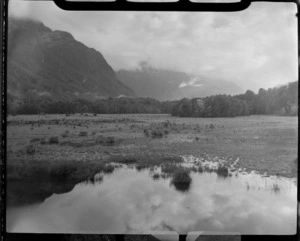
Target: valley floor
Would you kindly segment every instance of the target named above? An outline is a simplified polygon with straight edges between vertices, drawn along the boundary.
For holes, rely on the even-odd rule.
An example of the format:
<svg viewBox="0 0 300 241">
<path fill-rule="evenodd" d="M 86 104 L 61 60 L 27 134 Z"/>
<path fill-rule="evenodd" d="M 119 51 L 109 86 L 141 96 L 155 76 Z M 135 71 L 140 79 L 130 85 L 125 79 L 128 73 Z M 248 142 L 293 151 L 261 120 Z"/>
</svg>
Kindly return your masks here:
<svg viewBox="0 0 300 241">
<path fill-rule="evenodd" d="M 298 117 L 256 116 L 229 118 L 178 118 L 165 115 L 99 115 L 95 116 L 91 114 L 81 115 L 77 114 L 72 116 L 58 115 L 24 116 L 14 116 L 8 118 L 7 137 L 7 167 L 16 162 L 59 162 L 59 163 L 72 161 L 85 162 L 105 162 L 122 156 L 141 158 L 147 161 L 146 156 L 173 156 L 192 155 L 198 157 L 204 157 L 209 160 L 216 161 L 220 158 L 232 163 L 239 158 L 236 168 L 241 168 L 247 171 L 255 170 L 261 174 L 278 175 L 289 177 L 296 177 L 297 143 L 298 137 L 297 133 Z M 57 137 L 57 142 L 49 143 L 50 137 Z M 8 177 L 13 174 L 8 171 Z"/>
</svg>

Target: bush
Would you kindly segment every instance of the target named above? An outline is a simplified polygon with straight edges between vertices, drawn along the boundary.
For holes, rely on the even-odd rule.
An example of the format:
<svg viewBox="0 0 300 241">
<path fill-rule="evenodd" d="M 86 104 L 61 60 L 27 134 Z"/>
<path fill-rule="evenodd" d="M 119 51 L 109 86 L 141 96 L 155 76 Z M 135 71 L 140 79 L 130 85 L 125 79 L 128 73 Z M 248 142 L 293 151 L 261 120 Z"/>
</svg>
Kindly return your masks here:
<svg viewBox="0 0 300 241">
<path fill-rule="evenodd" d="M 217 175 L 223 177 L 228 177 L 229 173 L 228 168 L 223 165 L 219 165 L 217 169 L 216 170 Z"/>
<path fill-rule="evenodd" d="M 35 153 L 35 149 L 33 145 L 28 145 L 26 148 L 26 153 L 29 155 L 33 155 Z"/>
<path fill-rule="evenodd" d="M 199 137 L 196 137 L 195 140 L 198 141 L 199 141 Z"/>
<path fill-rule="evenodd" d="M 178 191 L 185 192 L 189 190 L 192 179 L 191 178 L 189 175 L 189 172 L 183 169 L 178 169 L 173 175 L 171 183 L 173 184 Z"/>
<path fill-rule="evenodd" d="M 49 140 L 49 144 L 58 144 L 59 142 L 59 138 L 57 137 L 50 137 Z"/>
</svg>

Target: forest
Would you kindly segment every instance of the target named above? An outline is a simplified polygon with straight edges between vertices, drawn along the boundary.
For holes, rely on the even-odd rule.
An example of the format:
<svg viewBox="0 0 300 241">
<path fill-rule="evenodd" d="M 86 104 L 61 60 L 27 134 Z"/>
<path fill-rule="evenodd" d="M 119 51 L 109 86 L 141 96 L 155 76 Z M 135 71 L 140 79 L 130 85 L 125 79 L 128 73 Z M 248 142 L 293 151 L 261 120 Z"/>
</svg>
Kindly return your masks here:
<svg viewBox="0 0 300 241">
<path fill-rule="evenodd" d="M 29 114 L 62 114 L 83 113 L 106 114 L 139 114 L 143 113 L 150 114 L 169 114 L 180 117 L 228 117 L 254 115 L 283 115 L 294 116 L 298 115 L 298 81 L 279 87 L 266 89 L 259 89 L 258 94 L 248 89 L 244 94 L 234 95 L 215 95 L 203 98 L 194 98 L 190 99 L 186 98 L 175 101 L 160 101 L 150 98 L 138 98 L 124 97 L 100 99 L 96 101 L 90 101 L 82 99 L 76 99 L 72 101 L 54 101 L 48 96 L 30 96 L 26 98 L 21 102 L 17 102 L 11 94 L 7 93 L 7 113 L 10 115 Z"/>
</svg>

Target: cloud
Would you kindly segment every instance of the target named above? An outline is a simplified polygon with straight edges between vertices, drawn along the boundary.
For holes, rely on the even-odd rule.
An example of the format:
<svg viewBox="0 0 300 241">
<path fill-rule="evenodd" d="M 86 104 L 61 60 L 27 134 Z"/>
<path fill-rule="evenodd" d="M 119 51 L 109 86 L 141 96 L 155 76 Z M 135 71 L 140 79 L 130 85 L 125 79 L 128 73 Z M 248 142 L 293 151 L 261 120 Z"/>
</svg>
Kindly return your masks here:
<svg viewBox="0 0 300 241">
<path fill-rule="evenodd" d="M 101 52 L 113 68 L 117 70 L 121 68 L 130 69 L 136 69 L 141 61 L 147 61 L 152 67 L 182 71 L 195 75 L 202 75 L 234 82 L 244 89 L 250 89 L 257 91 L 260 87 L 267 88 L 277 85 L 297 80 L 298 65 L 297 44 L 297 19 L 295 15 L 297 11 L 296 3 L 280 3 L 262 2 L 252 3 L 248 9 L 240 12 L 202 12 L 198 13 L 186 12 L 103 12 L 65 11 L 58 8 L 53 2 L 19 1 L 10 1 L 9 8 L 9 16 L 27 17 L 42 21 L 46 25 L 55 30 L 69 31 L 77 40 Z"/>
<path fill-rule="evenodd" d="M 190 78 L 192 79 L 186 82 L 184 80 L 179 86 L 179 88 L 182 88 L 188 86 L 196 87 L 200 87 L 204 85 L 202 84 L 197 83 L 200 79 L 197 77 L 192 77 L 194 78 Z"/>
</svg>

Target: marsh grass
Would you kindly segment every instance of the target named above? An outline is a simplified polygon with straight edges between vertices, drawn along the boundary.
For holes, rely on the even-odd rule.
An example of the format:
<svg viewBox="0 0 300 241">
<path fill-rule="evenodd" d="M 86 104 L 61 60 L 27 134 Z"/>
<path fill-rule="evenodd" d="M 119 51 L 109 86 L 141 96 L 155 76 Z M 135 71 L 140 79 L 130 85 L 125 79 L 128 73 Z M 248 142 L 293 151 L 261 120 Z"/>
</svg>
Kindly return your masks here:
<svg viewBox="0 0 300 241">
<path fill-rule="evenodd" d="M 49 139 L 49 144 L 59 144 L 59 138 L 55 136 L 51 137 Z"/>
<path fill-rule="evenodd" d="M 40 141 L 40 138 L 32 138 L 30 141 L 30 143 L 35 143 Z"/>
<path fill-rule="evenodd" d="M 88 132 L 86 131 L 80 131 L 79 136 L 82 137 L 87 137 L 88 136 Z"/>
<path fill-rule="evenodd" d="M 116 168 L 112 165 L 108 164 L 109 165 L 105 165 L 102 169 L 102 171 L 106 174 L 113 173 L 115 169 Z"/>
<path fill-rule="evenodd" d="M 33 155 L 35 152 L 36 151 L 33 145 L 31 144 L 29 145 L 27 145 L 26 148 L 26 153 L 29 155 Z"/>
<path fill-rule="evenodd" d="M 275 182 L 272 186 L 271 190 L 275 193 L 279 193 L 280 192 L 280 188 L 278 184 L 276 183 Z"/>
<path fill-rule="evenodd" d="M 69 131 L 67 130 L 60 135 L 64 138 L 65 138 L 69 136 Z"/>
<path fill-rule="evenodd" d="M 141 170 L 149 168 L 149 165 L 141 163 L 139 165 L 138 163 L 135 167 L 137 171 L 141 171 Z"/>
<path fill-rule="evenodd" d="M 227 167 L 223 165 L 219 165 L 217 169 L 216 170 L 217 175 L 221 177 L 225 177 L 224 178 L 228 177 L 229 173 L 229 171 Z"/>
</svg>

